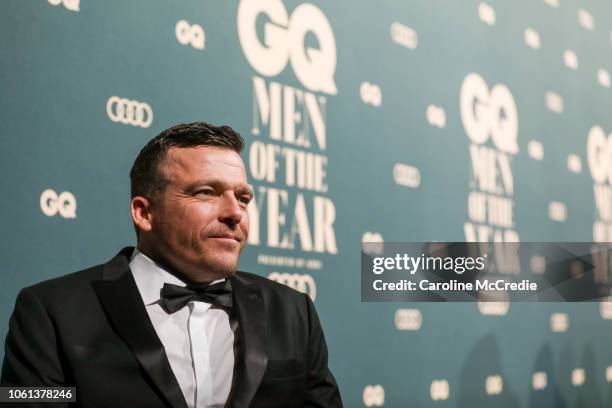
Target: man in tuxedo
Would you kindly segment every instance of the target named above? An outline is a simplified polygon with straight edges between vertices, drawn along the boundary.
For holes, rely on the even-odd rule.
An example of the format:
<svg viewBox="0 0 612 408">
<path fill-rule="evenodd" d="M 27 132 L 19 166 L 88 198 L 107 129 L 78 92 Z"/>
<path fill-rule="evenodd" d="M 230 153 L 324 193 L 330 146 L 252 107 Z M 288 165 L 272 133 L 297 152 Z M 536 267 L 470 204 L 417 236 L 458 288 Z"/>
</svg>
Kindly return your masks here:
<svg viewBox="0 0 612 408">
<path fill-rule="evenodd" d="M 138 239 L 137 248 L 126 247 L 107 263 L 23 289 L 18 296 L 7 336 L 1 382 L 3 386 L 76 386 L 77 405 L 85 407 L 296 407 L 301 406 L 342 407 L 339 389 L 327 365 L 327 348 L 317 315 L 309 297 L 290 288 L 255 275 L 236 271 L 239 255 L 248 240 L 248 205 L 253 196 L 240 155 L 244 140 L 227 126 L 218 127 L 200 122 L 174 126 L 152 139 L 141 151 L 131 169 L 131 213 Z"/>
</svg>

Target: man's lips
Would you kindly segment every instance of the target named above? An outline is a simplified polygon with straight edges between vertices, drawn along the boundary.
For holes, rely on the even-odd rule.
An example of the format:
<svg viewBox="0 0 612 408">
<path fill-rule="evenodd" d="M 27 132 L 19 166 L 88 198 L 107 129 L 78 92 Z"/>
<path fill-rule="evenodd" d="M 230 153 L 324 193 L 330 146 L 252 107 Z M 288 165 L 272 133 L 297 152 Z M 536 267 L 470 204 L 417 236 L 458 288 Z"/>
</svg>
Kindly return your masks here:
<svg viewBox="0 0 612 408">
<path fill-rule="evenodd" d="M 224 233 L 226 234 L 220 234 L 211 236 L 211 238 L 233 240 L 239 243 L 242 241 L 237 235 L 229 233 Z"/>
</svg>

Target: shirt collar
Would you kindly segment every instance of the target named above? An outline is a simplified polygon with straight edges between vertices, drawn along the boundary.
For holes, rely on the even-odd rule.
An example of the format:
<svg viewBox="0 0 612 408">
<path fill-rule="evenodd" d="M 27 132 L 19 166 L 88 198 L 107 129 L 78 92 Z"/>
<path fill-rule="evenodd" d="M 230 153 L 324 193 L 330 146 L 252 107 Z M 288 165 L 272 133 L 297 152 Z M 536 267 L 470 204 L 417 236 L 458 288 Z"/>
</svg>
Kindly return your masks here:
<svg viewBox="0 0 612 408">
<path fill-rule="evenodd" d="M 147 256 L 135 248 L 130 260 L 129 265 L 142 298 L 145 305 L 154 304 L 160 300 L 160 293 L 165 283 L 168 283 L 180 286 L 186 286 L 186 283 L 167 271 Z M 219 279 L 212 282 L 215 283 L 224 281 L 224 279 Z"/>
</svg>

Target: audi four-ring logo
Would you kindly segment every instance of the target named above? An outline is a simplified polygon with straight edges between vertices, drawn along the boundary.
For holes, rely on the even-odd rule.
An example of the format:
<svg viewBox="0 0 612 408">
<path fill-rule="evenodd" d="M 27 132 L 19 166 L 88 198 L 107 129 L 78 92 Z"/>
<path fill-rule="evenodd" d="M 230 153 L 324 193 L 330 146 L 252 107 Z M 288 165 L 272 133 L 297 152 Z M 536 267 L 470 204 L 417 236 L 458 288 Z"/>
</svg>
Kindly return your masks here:
<svg viewBox="0 0 612 408">
<path fill-rule="evenodd" d="M 497 316 L 503 316 L 507 314 L 509 310 L 509 306 L 510 306 L 508 301 L 478 301 L 478 309 L 482 315 Z"/>
<path fill-rule="evenodd" d="M 111 96 L 108 100 L 106 106 L 107 115 L 112 121 L 144 128 L 150 127 L 153 121 L 153 112 L 149 104 L 142 102 L 127 99 L 116 96 Z"/>
<path fill-rule="evenodd" d="M 275 281 L 279 283 L 284 284 L 294 289 L 306 294 L 310 297 L 313 302 L 315 301 L 317 292 L 316 285 L 314 280 L 311 275 L 305 274 L 293 274 L 285 273 L 273 272 L 268 275 L 268 279 Z"/>
<path fill-rule="evenodd" d="M 422 325 L 422 312 L 418 309 L 401 309 L 396 310 L 394 321 L 395 321 L 395 325 L 398 330 L 419 330 Z"/>
</svg>

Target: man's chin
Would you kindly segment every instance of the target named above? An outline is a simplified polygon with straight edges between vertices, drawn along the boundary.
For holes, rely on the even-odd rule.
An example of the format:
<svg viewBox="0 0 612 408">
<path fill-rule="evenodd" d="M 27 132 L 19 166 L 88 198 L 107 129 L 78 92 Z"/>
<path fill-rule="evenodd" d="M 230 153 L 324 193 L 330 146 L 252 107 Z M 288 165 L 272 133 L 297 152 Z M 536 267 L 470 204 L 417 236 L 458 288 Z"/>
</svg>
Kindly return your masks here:
<svg viewBox="0 0 612 408">
<path fill-rule="evenodd" d="M 217 279 L 227 278 L 232 276 L 235 274 L 237 267 L 237 263 L 231 264 L 208 264 L 205 269 Z"/>
<path fill-rule="evenodd" d="M 216 275 L 219 277 L 216 279 L 228 278 L 232 276 L 236 273 L 236 268 L 232 268 L 234 269 L 220 270 L 215 272 L 215 276 Z"/>
</svg>

